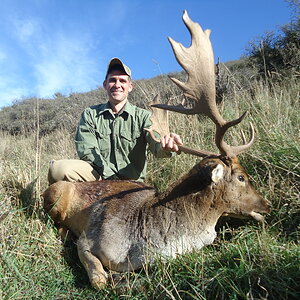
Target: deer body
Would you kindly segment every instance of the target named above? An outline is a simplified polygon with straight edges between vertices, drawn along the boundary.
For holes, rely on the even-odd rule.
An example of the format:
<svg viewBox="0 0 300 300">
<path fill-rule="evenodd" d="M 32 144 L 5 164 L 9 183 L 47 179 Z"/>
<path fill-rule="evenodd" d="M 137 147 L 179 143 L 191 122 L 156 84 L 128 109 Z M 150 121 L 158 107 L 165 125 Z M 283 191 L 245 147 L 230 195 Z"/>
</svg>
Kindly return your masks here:
<svg viewBox="0 0 300 300">
<path fill-rule="evenodd" d="M 249 182 L 247 175 L 237 161 L 224 162 L 219 158 L 205 158 L 188 173 L 172 185 L 166 192 L 159 194 L 151 187 L 143 183 L 131 181 L 103 181 L 79 183 L 63 182 L 58 182 L 50 186 L 44 193 L 45 208 L 58 225 L 70 229 L 78 238 L 78 250 L 79 256 L 88 273 L 93 287 L 100 288 L 106 281 L 106 274 L 103 267 L 119 272 L 138 269 L 151 260 L 153 253 L 171 257 L 197 249 L 212 243 L 216 235 L 215 226 L 219 218 L 223 215 L 230 215 L 260 219 L 260 212 L 268 212 L 268 204 L 256 191 Z"/>
</svg>

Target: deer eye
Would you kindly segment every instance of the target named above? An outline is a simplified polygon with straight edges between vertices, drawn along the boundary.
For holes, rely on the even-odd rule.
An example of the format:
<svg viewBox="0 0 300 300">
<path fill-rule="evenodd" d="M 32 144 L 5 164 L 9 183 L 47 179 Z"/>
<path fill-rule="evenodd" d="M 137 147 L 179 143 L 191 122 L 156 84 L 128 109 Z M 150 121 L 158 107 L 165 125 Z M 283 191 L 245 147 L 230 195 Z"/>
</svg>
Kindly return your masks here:
<svg viewBox="0 0 300 300">
<path fill-rule="evenodd" d="M 239 174 L 238 179 L 240 182 L 245 182 L 245 180 L 244 176 L 240 175 Z"/>
</svg>

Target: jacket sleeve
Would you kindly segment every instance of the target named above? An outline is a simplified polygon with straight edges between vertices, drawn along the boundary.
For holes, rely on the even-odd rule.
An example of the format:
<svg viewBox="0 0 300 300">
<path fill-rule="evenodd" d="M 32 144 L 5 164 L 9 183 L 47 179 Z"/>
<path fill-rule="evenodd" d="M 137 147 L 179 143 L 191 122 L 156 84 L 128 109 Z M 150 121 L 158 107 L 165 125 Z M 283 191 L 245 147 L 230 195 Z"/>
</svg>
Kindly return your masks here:
<svg viewBox="0 0 300 300">
<path fill-rule="evenodd" d="M 115 174 L 107 164 L 101 155 L 99 150 L 97 138 L 95 130 L 94 122 L 89 109 L 87 109 L 82 113 L 75 137 L 75 145 L 77 153 L 80 159 L 86 161 L 92 165 L 101 176 L 105 179 Z"/>
<path fill-rule="evenodd" d="M 148 144 L 148 148 L 153 155 L 158 158 L 168 158 L 173 156 L 175 152 L 171 152 L 163 150 L 160 143 L 153 140 L 149 132 L 145 130 L 146 138 Z M 150 111 L 146 119 L 144 128 L 150 128 L 151 124 L 152 126 L 152 122 L 150 119 L 151 115 Z M 157 134 L 157 135 L 159 139 L 159 134 Z"/>
</svg>

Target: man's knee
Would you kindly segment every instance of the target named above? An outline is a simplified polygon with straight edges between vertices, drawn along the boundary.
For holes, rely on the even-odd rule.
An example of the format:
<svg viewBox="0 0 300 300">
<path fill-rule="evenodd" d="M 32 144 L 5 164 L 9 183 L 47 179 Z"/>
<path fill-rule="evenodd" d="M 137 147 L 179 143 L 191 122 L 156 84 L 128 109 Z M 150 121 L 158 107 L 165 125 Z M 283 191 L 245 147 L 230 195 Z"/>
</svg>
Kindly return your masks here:
<svg viewBox="0 0 300 300">
<path fill-rule="evenodd" d="M 56 182 L 61 180 L 73 182 L 76 181 L 88 181 L 101 180 L 101 176 L 89 163 L 81 160 L 71 159 L 66 159 L 62 160 L 57 160 L 59 161 L 52 160 L 50 163 L 48 175 L 48 181 L 50 185 Z"/>
<path fill-rule="evenodd" d="M 69 160 L 52 160 L 50 162 L 48 174 L 48 178 L 49 184 L 51 184 L 61 180 L 66 180 L 67 177 L 68 179 L 68 175 L 72 168 Z"/>
</svg>

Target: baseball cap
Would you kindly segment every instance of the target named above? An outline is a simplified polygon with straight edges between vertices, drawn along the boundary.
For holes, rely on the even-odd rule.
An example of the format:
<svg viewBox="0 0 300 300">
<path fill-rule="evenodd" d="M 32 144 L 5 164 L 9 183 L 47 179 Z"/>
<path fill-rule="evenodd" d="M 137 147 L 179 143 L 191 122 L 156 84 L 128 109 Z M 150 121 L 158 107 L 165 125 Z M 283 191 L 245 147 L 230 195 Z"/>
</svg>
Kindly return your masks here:
<svg viewBox="0 0 300 300">
<path fill-rule="evenodd" d="M 131 72 L 130 68 L 123 63 L 119 58 L 112 58 L 109 63 L 107 68 L 106 77 L 107 77 L 111 69 L 116 66 L 121 66 L 121 67 L 128 76 L 131 77 Z"/>
</svg>

